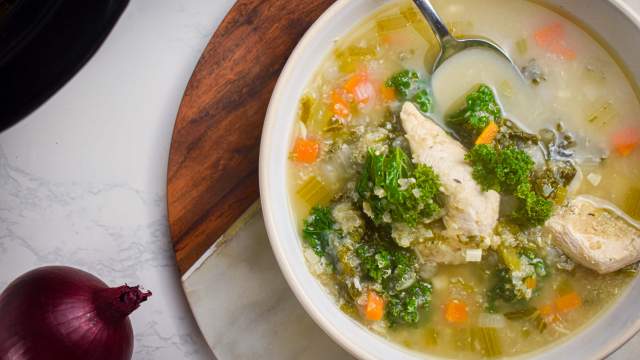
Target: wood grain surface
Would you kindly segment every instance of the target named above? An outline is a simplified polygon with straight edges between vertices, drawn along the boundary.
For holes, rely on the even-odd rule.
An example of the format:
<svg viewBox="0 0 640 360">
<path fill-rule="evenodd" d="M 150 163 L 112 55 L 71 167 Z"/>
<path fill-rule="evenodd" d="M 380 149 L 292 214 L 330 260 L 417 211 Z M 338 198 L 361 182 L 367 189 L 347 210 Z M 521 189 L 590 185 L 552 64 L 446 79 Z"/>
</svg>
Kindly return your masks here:
<svg viewBox="0 0 640 360">
<path fill-rule="evenodd" d="M 306 30 L 335 0 L 239 0 L 229 12 L 211 39 L 196 67 L 185 91 L 175 123 L 169 159 L 167 193 L 169 225 L 179 268 L 183 275 L 193 264 L 259 196 L 258 185 L 258 159 L 261 130 L 269 99 L 278 77 L 289 55 Z"/>
</svg>

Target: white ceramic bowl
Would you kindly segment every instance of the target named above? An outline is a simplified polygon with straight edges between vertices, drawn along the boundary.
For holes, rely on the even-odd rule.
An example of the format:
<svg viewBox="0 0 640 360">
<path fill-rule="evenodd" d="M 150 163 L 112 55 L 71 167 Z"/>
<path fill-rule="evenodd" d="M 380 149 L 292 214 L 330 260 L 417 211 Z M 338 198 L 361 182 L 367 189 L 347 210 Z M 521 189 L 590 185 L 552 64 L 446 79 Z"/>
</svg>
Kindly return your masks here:
<svg viewBox="0 0 640 360">
<path fill-rule="evenodd" d="M 345 349 L 361 359 L 399 359 L 434 358 L 427 355 L 413 352 L 380 337 L 342 313 L 333 300 L 308 270 L 302 252 L 302 245 L 289 201 L 286 172 L 288 155 L 291 145 L 291 138 L 299 101 L 304 89 L 318 67 L 331 50 L 335 39 L 345 34 L 355 25 L 388 1 L 382 0 L 339 0 L 326 11 L 307 32 L 290 57 L 280 77 L 271 99 L 263 130 L 260 155 L 260 191 L 264 219 L 273 250 L 284 276 L 300 302 L 319 326 Z M 612 352 L 633 336 L 640 328 L 640 281 L 636 280 L 612 307 L 589 327 L 554 346 L 530 355 L 542 359 L 600 359 Z M 564 9 L 600 36 L 623 61 L 637 84 L 640 76 L 640 18 L 619 0 L 546 0 L 542 2 Z"/>
</svg>

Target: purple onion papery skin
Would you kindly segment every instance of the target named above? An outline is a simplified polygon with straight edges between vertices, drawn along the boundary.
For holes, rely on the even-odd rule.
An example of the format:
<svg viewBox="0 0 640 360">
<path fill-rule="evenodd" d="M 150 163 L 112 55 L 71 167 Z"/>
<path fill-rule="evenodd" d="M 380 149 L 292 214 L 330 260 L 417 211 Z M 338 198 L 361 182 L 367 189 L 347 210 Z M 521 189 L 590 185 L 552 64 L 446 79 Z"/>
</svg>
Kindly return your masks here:
<svg viewBox="0 0 640 360">
<path fill-rule="evenodd" d="M 110 288 L 98 278 L 84 271 L 72 268 L 59 266 L 51 266 L 32 270 L 13 281 L 0 296 L 0 360 L 39 360 L 43 359 L 80 360 L 131 360 L 133 348 L 133 332 L 128 315 L 150 296 L 150 292 L 143 293 L 138 287 L 123 286 L 115 288 Z"/>
</svg>

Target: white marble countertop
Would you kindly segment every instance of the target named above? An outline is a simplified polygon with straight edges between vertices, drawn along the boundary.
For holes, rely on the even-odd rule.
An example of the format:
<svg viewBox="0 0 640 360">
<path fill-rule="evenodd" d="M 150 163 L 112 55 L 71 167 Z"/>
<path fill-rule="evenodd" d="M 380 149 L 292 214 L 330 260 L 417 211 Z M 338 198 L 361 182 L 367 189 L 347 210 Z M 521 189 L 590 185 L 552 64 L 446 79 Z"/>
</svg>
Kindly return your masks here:
<svg viewBox="0 0 640 360">
<path fill-rule="evenodd" d="M 44 264 L 66 264 L 90 271 L 111 285 L 140 283 L 155 294 L 132 315 L 135 337 L 135 360 L 212 359 L 211 352 L 204 342 L 184 298 L 169 238 L 165 199 L 167 160 L 174 121 L 185 86 L 213 31 L 235 0 L 131 0 L 127 9 L 104 44 L 86 66 L 60 91 L 39 109 L 17 125 L 0 134 L 0 290 L 21 273 Z"/>
<path fill-rule="evenodd" d="M 103 46 L 85 67 L 60 91 L 43 106 L 19 124 L 0 134 L 0 290 L 21 273 L 44 264 L 65 264 L 88 270 L 112 285 L 140 283 L 154 292 L 153 297 L 132 315 L 136 342 L 134 359 L 209 359 L 213 357 L 195 324 L 182 292 L 168 233 L 165 202 L 166 168 L 172 129 L 180 100 L 190 75 L 206 43 L 234 0 L 131 0 L 130 5 Z M 640 12 L 640 0 L 628 0 L 636 10 Z M 282 278 L 274 279 L 283 287 Z"/>
</svg>

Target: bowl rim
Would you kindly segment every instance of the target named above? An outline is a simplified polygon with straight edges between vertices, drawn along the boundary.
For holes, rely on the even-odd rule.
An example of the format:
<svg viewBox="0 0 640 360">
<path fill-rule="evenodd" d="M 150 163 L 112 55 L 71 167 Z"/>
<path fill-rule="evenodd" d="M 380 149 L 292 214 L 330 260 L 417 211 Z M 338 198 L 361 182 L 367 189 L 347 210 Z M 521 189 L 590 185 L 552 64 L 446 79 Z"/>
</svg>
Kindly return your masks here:
<svg viewBox="0 0 640 360">
<path fill-rule="evenodd" d="M 345 8 L 352 0 L 337 0 L 319 17 L 305 33 L 296 46 L 289 57 L 279 77 L 272 94 L 266 113 L 261 137 L 259 165 L 259 178 L 260 198 L 264 221 L 271 247 L 285 280 L 299 302 L 314 321 L 329 337 L 352 355 L 359 359 L 374 360 L 378 359 L 374 355 L 350 341 L 329 321 L 328 317 L 322 314 L 303 288 L 301 281 L 296 275 L 281 245 L 279 232 L 276 225 L 275 214 L 270 195 L 262 196 L 269 193 L 269 172 L 268 155 L 275 135 L 279 135 L 281 140 L 282 135 L 273 133 L 272 129 L 275 122 L 276 104 L 281 101 L 283 89 L 287 86 L 292 75 L 293 64 L 297 63 L 315 35 L 322 30 L 331 19 Z M 640 317 L 622 333 L 608 341 L 594 354 L 598 358 L 604 358 L 614 352 L 630 340 L 636 333 L 640 332 Z M 640 14 L 636 13 L 624 0 L 605 0 L 610 4 L 636 27 L 640 33 Z M 584 332 L 587 328 L 581 328 L 578 332 Z M 289 133 L 284 138 L 288 139 Z M 601 313 L 598 317 L 605 316 Z"/>
</svg>

